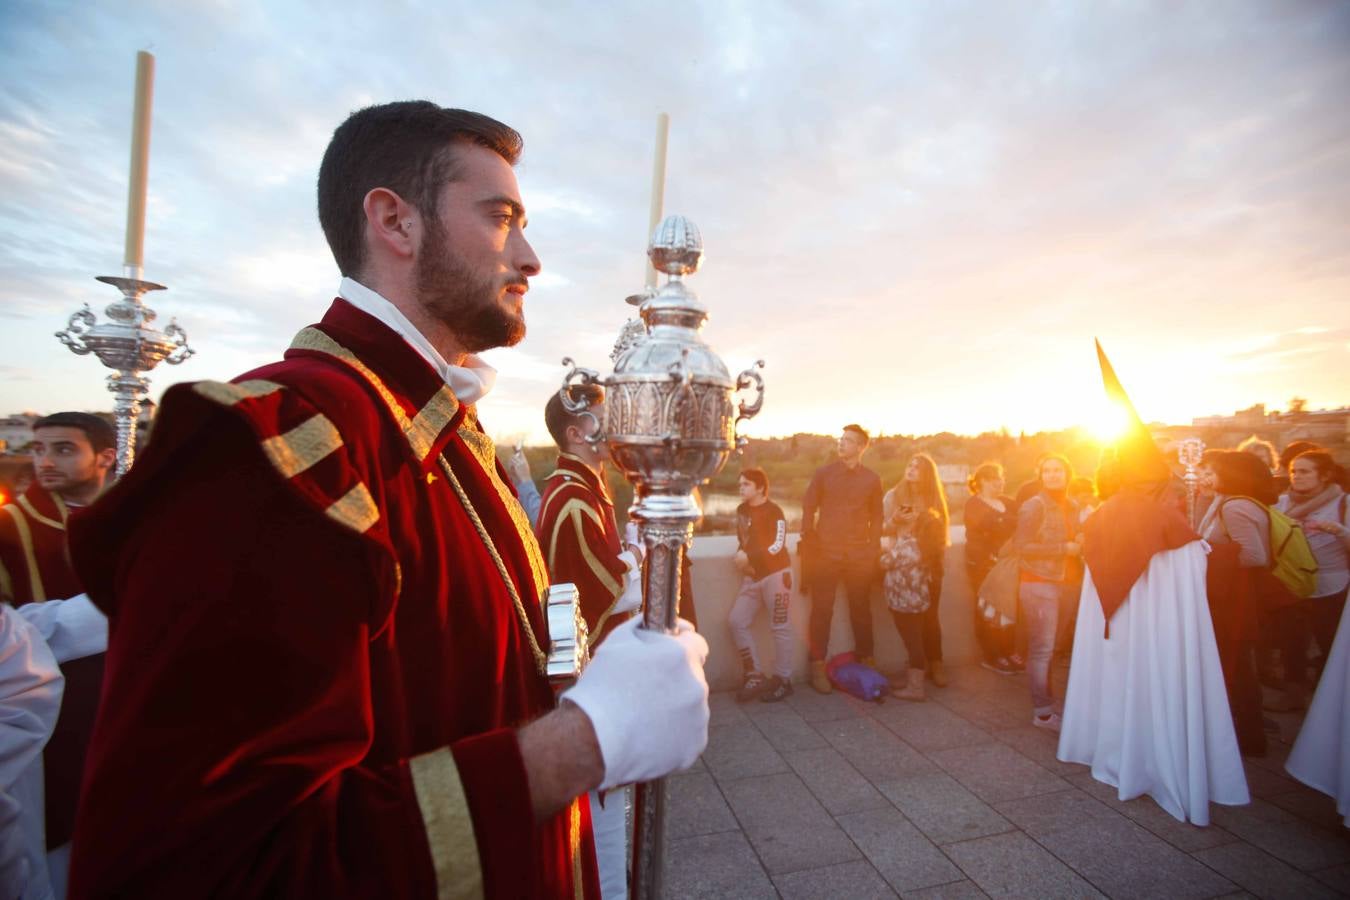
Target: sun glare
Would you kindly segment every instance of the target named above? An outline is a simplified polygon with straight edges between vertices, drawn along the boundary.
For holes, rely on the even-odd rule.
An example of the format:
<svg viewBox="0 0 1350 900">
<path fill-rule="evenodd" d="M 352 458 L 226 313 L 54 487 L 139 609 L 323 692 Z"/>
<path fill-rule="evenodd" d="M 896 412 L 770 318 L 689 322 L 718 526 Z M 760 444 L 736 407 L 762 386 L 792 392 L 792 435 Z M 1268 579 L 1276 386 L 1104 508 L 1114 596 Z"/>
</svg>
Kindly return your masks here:
<svg viewBox="0 0 1350 900">
<path fill-rule="evenodd" d="M 1114 443 L 1124 435 L 1130 424 L 1129 414 L 1123 406 L 1113 402 L 1106 402 L 1097 407 L 1094 411 L 1095 415 L 1093 419 L 1086 423 L 1088 429 L 1097 441 L 1105 445 Z"/>
</svg>

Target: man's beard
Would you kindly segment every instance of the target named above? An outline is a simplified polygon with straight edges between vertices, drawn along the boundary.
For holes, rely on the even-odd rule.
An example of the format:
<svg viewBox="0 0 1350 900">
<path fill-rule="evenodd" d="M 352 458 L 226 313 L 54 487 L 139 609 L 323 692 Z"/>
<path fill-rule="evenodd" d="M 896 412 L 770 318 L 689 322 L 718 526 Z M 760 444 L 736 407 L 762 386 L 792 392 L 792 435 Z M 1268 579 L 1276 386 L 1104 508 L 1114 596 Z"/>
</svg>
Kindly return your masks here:
<svg viewBox="0 0 1350 900">
<path fill-rule="evenodd" d="M 519 343 L 527 333 L 524 318 L 498 303 L 501 289 L 490 279 L 477 279 L 449 247 L 447 238 L 439 222 L 429 221 L 416 268 L 417 300 L 423 308 L 453 331 L 466 351 L 475 352 Z"/>
</svg>

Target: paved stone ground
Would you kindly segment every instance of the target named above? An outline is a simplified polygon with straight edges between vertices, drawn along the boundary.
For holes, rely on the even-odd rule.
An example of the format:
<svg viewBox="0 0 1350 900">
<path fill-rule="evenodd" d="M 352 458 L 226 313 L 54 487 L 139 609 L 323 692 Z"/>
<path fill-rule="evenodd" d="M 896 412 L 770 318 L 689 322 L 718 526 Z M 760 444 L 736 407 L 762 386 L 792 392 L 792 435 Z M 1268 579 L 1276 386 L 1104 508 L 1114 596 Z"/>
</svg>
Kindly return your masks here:
<svg viewBox="0 0 1350 900">
<path fill-rule="evenodd" d="M 953 668 L 950 687 L 930 690 L 929 702 L 866 704 L 839 693 L 822 697 L 803 684 L 786 703 L 737 705 L 730 693 L 713 694 L 709 749 L 693 768 L 672 778 L 667 895 L 671 898 L 827 898 L 1114 897 L 1350 897 L 1350 842 L 1329 799 L 1288 778 L 1281 768 L 1298 725 L 1297 717 L 1277 717 L 1283 729 L 1266 759 L 1246 761 L 1253 802 L 1245 807 L 1212 807 L 1212 825 L 1204 829 L 1177 822 L 1147 797 L 1122 803 L 1084 767 L 1055 760 L 1056 736 L 1033 727 L 1025 676 L 1003 677 L 978 667 Z"/>
</svg>

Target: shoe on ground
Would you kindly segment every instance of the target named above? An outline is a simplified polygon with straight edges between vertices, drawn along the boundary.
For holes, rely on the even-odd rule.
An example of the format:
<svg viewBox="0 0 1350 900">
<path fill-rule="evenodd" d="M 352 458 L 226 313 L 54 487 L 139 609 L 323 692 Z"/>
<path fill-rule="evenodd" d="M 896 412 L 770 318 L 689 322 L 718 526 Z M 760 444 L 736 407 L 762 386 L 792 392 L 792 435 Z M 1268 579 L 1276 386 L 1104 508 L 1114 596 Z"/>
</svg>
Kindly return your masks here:
<svg viewBox="0 0 1350 900">
<path fill-rule="evenodd" d="M 811 661 L 811 685 L 818 693 L 825 694 L 829 694 L 833 692 L 833 688 L 826 673 L 826 665 L 823 660 Z"/>
<path fill-rule="evenodd" d="M 938 687 L 946 687 L 949 682 L 945 669 L 941 660 L 929 661 L 927 672 L 934 685 Z"/>
<path fill-rule="evenodd" d="M 780 702 L 793 695 L 793 688 L 789 679 L 773 676 L 758 697 L 759 701 L 765 703 Z"/>
<path fill-rule="evenodd" d="M 760 672 L 756 671 L 746 675 L 741 686 L 736 695 L 737 703 L 744 703 L 758 698 L 768 684 L 768 680 Z"/>
<path fill-rule="evenodd" d="M 925 680 L 925 670 L 912 668 L 906 671 L 906 680 L 903 687 L 893 687 L 890 693 L 893 698 L 904 700 L 918 702 L 926 701 L 924 678 Z"/>
<path fill-rule="evenodd" d="M 999 657 L 991 661 L 987 660 L 981 662 L 982 667 L 998 674 L 1008 676 L 1017 674 L 1019 670 L 1005 657 Z"/>
<path fill-rule="evenodd" d="M 1047 716 L 1034 715 L 1032 724 L 1036 727 L 1057 733 L 1060 732 L 1062 724 L 1061 716 L 1056 713 L 1052 713 Z"/>
<path fill-rule="evenodd" d="M 1013 654 L 1006 658 L 1016 673 L 1022 673 L 1026 671 L 1026 661 L 1019 655 Z"/>
</svg>

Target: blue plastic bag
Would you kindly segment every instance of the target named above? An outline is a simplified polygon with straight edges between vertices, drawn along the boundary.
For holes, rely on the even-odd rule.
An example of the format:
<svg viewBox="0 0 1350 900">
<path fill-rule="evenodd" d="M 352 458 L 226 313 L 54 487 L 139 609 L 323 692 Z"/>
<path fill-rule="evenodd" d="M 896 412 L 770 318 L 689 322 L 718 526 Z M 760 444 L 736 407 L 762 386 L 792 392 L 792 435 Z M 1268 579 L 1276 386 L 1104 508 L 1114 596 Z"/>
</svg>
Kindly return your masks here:
<svg viewBox="0 0 1350 900">
<path fill-rule="evenodd" d="M 852 651 L 834 656 L 827 665 L 827 676 L 836 687 L 860 699 L 871 702 L 882 702 L 890 687 L 888 679 L 878 671 L 857 661 Z"/>
</svg>

